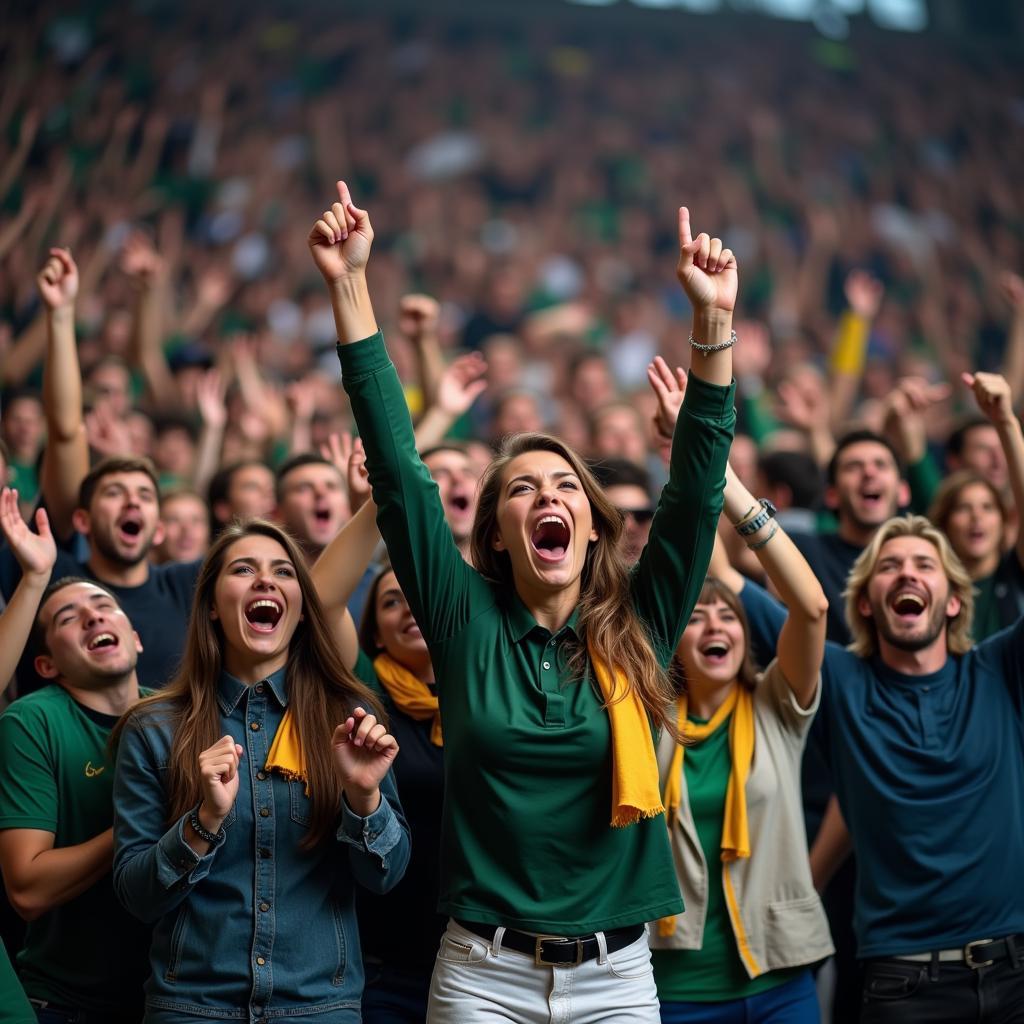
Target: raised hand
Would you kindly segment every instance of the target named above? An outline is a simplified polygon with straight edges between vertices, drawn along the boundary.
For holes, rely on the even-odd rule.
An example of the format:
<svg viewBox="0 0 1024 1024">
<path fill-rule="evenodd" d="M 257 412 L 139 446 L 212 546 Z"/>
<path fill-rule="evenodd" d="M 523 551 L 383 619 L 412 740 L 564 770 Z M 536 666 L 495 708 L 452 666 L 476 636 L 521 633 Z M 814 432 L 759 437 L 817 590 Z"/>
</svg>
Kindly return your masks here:
<svg viewBox="0 0 1024 1024">
<path fill-rule="evenodd" d="M 879 311 L 884 294 L 884 284 L 868 272 L 863 270 L 854 270 L 849 273 L 844 282 L 844 290 L 847 301 L 852 311 L 858 316 L 866 320 L 873 320 Z"/>
<path fill-rule="evenodd" d="M 196 383 L 196 404 L 201 420 L 206 427 L 217 430 L 223 429 L 227 422 L 227 408 L 225 403 L 226 383 L 220 370 L 214 367 L 205 372 Z"/>
<path fill-rule="evenodd" d="M 436 335 L 440 316 L 440 304 L 433 298 L 423 294 L 410 294 L 402 297 L 399 303 L 399 327 L 403 335 L 415 344 L 424 338 Z"/>
<path fill-rule="evenodd" d="M 44 303 L 51 311 L 72 306 L 77 295 L 79 284 L 78 270 L 69 250 L 60 248 L 50 248 L 48 259 L 37 276 L 37 285 Z"/>
<path fill-rule="evenodd" d="M 980 372 L 974 373 L 965 372 L 960 376 L 964 384 L 972 390 L 981 413 L 996 425 L 1012 422 L 1015 418 L 1011 390 L 1006 378 L 998 374 Z"/>
<path fill-rule="evenodd" d="M 738 284 L 737 264 L 731 249 L 723 247 L 722 239 L 714 238 L 703 232 L 694 239 L 691 232 L 690 217 L 688 207 L 680 207 L 679 212 L 679 233 L 680 255 L 677 267 L 677 276 L 696 313 L 713 311 L 732 312 L 735 306 Z"/>
<path fill-rule="evenodd" d="M 316 266 L 329 284 L 362 272 L 368 261 L 374 235 L 367 212 L 354 206 L 346 182 L 337 181 L 338 200 L 316 222 L 308 237 L 308 243 Z"/>
<path fill-rule="evenodd" d="M 130 234 L 125 241 L 121 256 L 121 269 L 139 286 L 145 288 L 152 284 L 164 268 L 164 262 L 151 242 L 143 233 L 137 231 Z"/>
<path fill-rule="evenodd" d="M 131 434 L 126 423 L 115 416 L 106 403 L 97 403 L 91 411 L 85 415 L 84 420 L 88 445 L 101 456 L 124 456 L 132 454 Z"/>
<path fill-rule="evenodd" d="M 34 576 L 48 581 L 56 561 L 57 551 L 46 511 L 42 508 L 36 509 L 35 520 L 38 533 L 33 533 L 21 517 L 18 504 L 18 491 L 5 487 L 0 494 L 0 528 L 19 564 L 25 577 Z"/>
<path fill-rule="evenodd" d="M 216 832 L 229 813 L 235 801 L 239 786 L 238 768 L 243 749 L 230 735 L 226 735 L 199 755 L 198 764 L 202 794 L 200 814 L 201 823 L 212 832 Z"/>
<path fill-rule="evenodd" d="M 487 370 L 486 362 L 480 353 L 475 352 L 457 357 L 445 369 L 438 382 L 436 404 L 447 414 L 453 418 L 463 415 L 486 388 L 487 384 L 485 377 Z"/>
<path fill-rule="evenodd" d="M 658 401 L 658 407 L 654 417 L 654 429 L 661 440 L 671 441 L 680 410 L 683 403 L 688 380 L 686 372 L 678 366 L 674 374 L 661 356 L 657 356 L 647 367 L 647 374 L 650 385 Z"/>
<path fill-rule="evenodd" d="M 332 739 L 335 761 L 348 804 L 356 814 L 364 817 L 375 811 L 380 802 L 379 785 L 389 770 L 399 750 L 396 740 L 376 718 L 358 706 L 344 723 L 336 727 Z"/>
<path fill-rule="evenodd" d="M 327 444 L 320 444 L 320 454 L 334 465 L 346 480 L 349 494 L 351 512 L 353 516 L 371 496 L 371 491 L 368 474 L 365 468 L 365 453 L 361 439 L 352 437 L 346 433 L 331 432 Z"/>
</svg>

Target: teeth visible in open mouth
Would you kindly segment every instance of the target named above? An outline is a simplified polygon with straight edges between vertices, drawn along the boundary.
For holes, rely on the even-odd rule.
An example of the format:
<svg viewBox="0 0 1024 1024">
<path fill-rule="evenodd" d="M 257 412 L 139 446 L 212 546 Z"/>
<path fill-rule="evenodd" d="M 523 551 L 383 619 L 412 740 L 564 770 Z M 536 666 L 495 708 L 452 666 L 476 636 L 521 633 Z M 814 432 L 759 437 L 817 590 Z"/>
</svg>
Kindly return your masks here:
<svg viewBox="0 0 1024 1024">
<path fill-rule="evenodd" d="M 92 639 L 88 645 L 88 650 L 92 651 L 102 647 L 115 646 L 117 641 L 113 634 L 107 633 L 101 633 Z"/>
<path fill-rule="evenodd" d="M 534 528 L 531 540 L 535 549 L 551 559 L 558 559 L 564 556 L 570 538 L 570 531 L 565 521 L 557 515 L 547 515 L 538 520 Z"/>
<path fill-rule="evenodd" d="M 283 608 L 276 602 L 268 599 L 258 599 L 247 606 L 245 610 L 246 617 L 253 625 L 275 626 L 281 617 Z"/>
<path fill-rule="evenodd" d="M 726 645 L 719 643 L 713 643 L 704 648 L 702 652 L 706 657 L 719 658 L 725 657 L 728 652 Z"/>
<path fill-rule="evenodd" d="M 893 607 L 898 614 L 916 614 L 921 612 L 925 606 L 925 602 L 917 594 L 906 592 L 897 595 L 893 602 Z"/>
</svg>

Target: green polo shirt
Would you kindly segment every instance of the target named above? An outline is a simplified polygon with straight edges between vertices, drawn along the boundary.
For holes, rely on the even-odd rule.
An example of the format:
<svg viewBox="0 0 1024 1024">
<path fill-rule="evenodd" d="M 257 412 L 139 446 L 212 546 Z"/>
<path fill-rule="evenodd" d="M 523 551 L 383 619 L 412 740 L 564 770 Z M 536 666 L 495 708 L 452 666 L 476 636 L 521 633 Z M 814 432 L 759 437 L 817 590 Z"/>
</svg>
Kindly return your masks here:
<svg viewBox="0 0 1024 1024">
<path fill-rule="evenodd" d="M 485 580 L 461 558 L 446 523 L 436 487 L 419 458 L 400 382 L 379 335 L 339 348 L 344 382 L 363 441 L 380 526 L 398 580 L 428 644 L 436 674 L 443 722 L 446 796 L 442 827 L 440 909 L 454 917 L 543 933 L 573 935 L 639 923 L 682 911 L 663 817 L 616 829 L 611 827 L 611 759 L 608 715 L 591 680 L 572 678 L 565 666 L 579 640 L 576 614 L 555 635 L 539 625 L 510 586 Z M 734 388 L 710 385 L 692 375 L 676 430 L 669 481 L 662 494 L 647 548 L 632 575 L 632 599 L 663 665 L 669 661 L 704 580 L 722 502 L 725 468 L 734 422 Z"/>
<path fill-rule="evenodd" d="M 37 1024 L 37 1018 L 34 1011 L 28 1001 L 11 965 L 5 949 L 0 942 L 0 1024 Z"/>
<path fill-rule="evenodd" d="M 36 829 L 53 833 L 55 848 L 79 845 L 111 827 L 113 815 L 112 793 L 114 769 L 106 748 L 113 719 L 84 709 L 59 685 L 51 684 L 14 702 L 0 717 L 0 829 Z M 149 931 L 122 908 L 113 891 L 112 877 L 109 873 L 84 892 L 29 923 L 23 948 L 16 958 L 21 980 L 29 997 L 96 1012 L 123 1012 L 136 1003 L 142 1007 L 142 985 L 148 973 Z"/>
</svg>

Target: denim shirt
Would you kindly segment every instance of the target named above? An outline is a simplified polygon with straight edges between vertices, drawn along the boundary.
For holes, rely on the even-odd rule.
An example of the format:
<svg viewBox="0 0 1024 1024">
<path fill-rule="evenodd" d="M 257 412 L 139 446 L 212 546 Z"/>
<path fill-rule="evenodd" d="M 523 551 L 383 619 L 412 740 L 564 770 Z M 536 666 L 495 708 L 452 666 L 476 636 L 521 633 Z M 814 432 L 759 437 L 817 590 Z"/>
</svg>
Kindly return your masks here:
<svg viewBox="0 0 1024 1024">
<path fill-rule="evenodd" d="M 135 916 L 154 924 L 147 995 L 147 1022 L 176 1021 L 186 1017 L 267 1021 L 315 1016 L 317 1021 L 358 1021 L 364 975 L 354 908 L 355 883 L 375 893 L 385 893 L 401 879 L 410 855 L 410 838 L 391 773 L 381 783 L 381 806 L 367 818 L 357 817 L 342 800 L 336 837 L 307 852 L 298 846 L 310 825 L 310 804 L 303 781 L 289 781 L 263 767 L 287 703 L 284 669 L 252 687 L 224 673 L 217 687 L 222 731 L 242 746 L 237 799 L 223 825 L 223 836 L 200 858 L 185 841 L 187 815 L 168 828 L 165 783 L 173 732 L 167 713 L 155 708 L 125 728 L 118 752 L 114 792 L 114 886 L 120 900 Z"/>
</svg>

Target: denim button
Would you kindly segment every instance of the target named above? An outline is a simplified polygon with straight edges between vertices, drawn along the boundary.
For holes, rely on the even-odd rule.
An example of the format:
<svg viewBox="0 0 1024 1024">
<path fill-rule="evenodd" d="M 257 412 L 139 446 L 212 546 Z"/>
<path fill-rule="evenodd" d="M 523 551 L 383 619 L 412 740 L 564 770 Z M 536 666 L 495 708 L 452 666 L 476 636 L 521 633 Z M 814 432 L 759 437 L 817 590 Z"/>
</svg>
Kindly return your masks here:
<svg viewBox="0 0 1024 1024">
<path fill-rule="evenodd" d="M 261 956 L 256 958 L 256 963 L 260 966 L 264 966 L 266 963 L 266 959 Z"/>
<path fill-rule="evenodd" d="M 258 780 L 263 781 L 267 779 L 267 774 L 264 770 L 259 770 L 256 775 Z"/>
<path fill-rule="evenodd" d="M 259 909 L 261 912 L 265 912 L 269 911 L 270 907 L 269 903 L 265 902 L 261 902 L 259 905 Z"/>
<path fill-rule="evenodd" d="M 260 722 L 252 722 L 250 725 L 250 729 L 255 732 L 260 730 Z"/>
<path fill-rule="evenodd" d="M 270 810 L 267 807 L 261 808 L 259 813 L 261 817 L 266 818 L 270 816 Z"/>
</svg>

